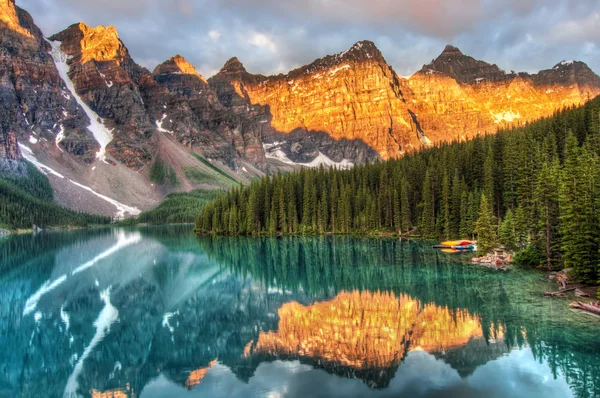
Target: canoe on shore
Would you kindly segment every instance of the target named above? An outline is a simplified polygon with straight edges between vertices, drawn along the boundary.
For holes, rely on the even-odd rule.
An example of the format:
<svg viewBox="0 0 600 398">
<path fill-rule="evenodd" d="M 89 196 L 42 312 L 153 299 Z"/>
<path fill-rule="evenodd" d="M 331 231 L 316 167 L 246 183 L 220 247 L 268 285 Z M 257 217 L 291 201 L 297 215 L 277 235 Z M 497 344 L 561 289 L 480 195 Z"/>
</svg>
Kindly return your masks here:
<svg viewBox="0 0 600 398">
<path fill-rule="evenodd" d="M 471 246 L 475 245 L 478 241 L 460 240 L 457 240 L 453 241 L 446 241 L 441 243 L 441 246 L 452 247 L 467 246 Z"/>
</svg>

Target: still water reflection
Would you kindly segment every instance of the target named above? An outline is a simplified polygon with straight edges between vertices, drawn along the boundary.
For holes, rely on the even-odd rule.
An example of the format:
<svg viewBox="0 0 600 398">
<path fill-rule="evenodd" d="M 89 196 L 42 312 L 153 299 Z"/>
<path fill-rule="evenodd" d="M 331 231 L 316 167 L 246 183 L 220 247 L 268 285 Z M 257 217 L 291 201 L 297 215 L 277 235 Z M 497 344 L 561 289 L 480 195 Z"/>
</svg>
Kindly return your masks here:
<svg viewBox="0 0 600 398">
<path fill-rule="evenodd" d="M 502 274 L 460 263 L 460 258 L 444 255 L 423 244 L 371 238 L 288 238 L 284 239 L 216 238 L 195 239 L 188 226 L 61 233 L 13 237 L 0 242 L 0 396 L 13 397 L 308 397 L 393 397 L 600 397 L 600 320 L 568 311 L 566 301 L 541 298 L 540 291 L 551 288 L 539 273 L 519 271 Z"/>
</svg>

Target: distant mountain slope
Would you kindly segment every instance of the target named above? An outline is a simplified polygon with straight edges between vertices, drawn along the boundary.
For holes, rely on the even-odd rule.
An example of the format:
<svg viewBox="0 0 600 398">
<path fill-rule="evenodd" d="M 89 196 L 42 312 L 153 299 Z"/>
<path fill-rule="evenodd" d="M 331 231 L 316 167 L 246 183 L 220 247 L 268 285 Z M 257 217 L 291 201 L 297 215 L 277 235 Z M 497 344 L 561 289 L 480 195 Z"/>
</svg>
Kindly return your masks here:
<svg viewBox="0 0 600 398">
<path fill-rule="evenodd" d="M 110 222 L 110 218 L 79 213 L 61 207 L 54 202 L 53 190 L 46 176 L 37 170 L 35 166 L 23 159 L 16 137 L 14 132 L 4 133 L 0 132 L 0 227 L 15 229 L 28 229 L 35 225 L 42 227 L 73 226 L 86 226 L 90 224 L 106 224 Z"/>
</svg>

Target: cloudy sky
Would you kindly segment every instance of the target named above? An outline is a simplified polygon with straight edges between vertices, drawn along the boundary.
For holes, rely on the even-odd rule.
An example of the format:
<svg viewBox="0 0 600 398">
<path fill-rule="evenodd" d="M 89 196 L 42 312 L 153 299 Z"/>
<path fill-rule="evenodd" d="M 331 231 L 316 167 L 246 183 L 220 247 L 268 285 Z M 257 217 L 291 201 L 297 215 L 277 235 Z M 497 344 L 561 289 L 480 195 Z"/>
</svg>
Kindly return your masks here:
<svg viewBox="0 0 600 398">
<path fill-rule="evenodd" d="M 322 56 L 343 51 L 357 41 L 367 39 L 375 42 L 391 65 L 402 75 L 410 75 L 439 54 L 447 43 L 456 45 L 465 53 L 498 65 L 504 69 L 533 72 L 551 67 L 562 60 L 583 60 L 596 72 L 600 74 L 600 0 L 190 0 L 16 0 L 17 4 L 29 11 L 45 34 L 51 35 L 78 21 L 91 25 L 114 25 L 136 61 L 150 69 L 177 53 L 184 55 L 206 78 L 217 72 L 227 59 L 237 56 L 250 72 L 266 74 L 285 72 Z"/>
</svg>

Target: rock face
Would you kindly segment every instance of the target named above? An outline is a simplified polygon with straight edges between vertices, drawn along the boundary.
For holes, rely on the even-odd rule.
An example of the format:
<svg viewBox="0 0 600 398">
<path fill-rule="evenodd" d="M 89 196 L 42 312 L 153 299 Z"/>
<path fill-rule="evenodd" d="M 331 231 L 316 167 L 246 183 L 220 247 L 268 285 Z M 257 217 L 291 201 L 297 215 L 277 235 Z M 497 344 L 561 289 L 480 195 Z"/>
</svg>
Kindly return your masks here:
<svg viewBox="0 0 600 398">
<path fill-rule="evenodd" d="M 82 23 L 71 26 L 65 30 L 51 37 L 50 40 L 60 42 L 60 49 L 69 57 L 67 63 L 69 68 L 68 75 L 74 86 L 77 94 L 101 119 L 105 127 L 111 131 L 112 139 L 107 147 L 107 152 L 120 162 L 135 170 L 139 170 L 152 159 L 153 153 L 156 149 L 156 144 L 152 137 L 153 133 L 137 83 L 150 73 L 135 63 L 131 58 L 127 49 L 121 41 L 115 28 L 101 26 L 91 28 Z"/>
<path fill-rule="evenodd" d="M 348 51 L 320 59 L 307 66 L 292 71 L 288 74 L 269 77 L 249 74 L 237 59 L 229 60 L 217 75 L 208 81 L 217 90 L 221 103 L 237 112 L 261 115 L 263 123 L 270 123 L 276 133 L 302 132 L 337 141 L 355 141 L 357 150 L 340 153 L 330 150 L 326 155 L 339 162 L 341 157 L 347 157 L 355 162 L 363 162 L 376 156 L 369 148 L 373 149 L 384 158 L 394 157 L 406 150 L 421 147 L 421 141 L 409 109 L 404 91 L 406 86 L 386 63 L 382 55 L 372 42 L 358 42 Z M 271 135 L 271 141 L 281 140 L 281 136 Z M 288 156 L 294 156 L 293 152 L 285 151 Z"/>
<path fill-rule="evenodd" d="M 418 117 L 427 135 L 433 142 L 470 139 L 479 134 L 494 133 L 500 128 L 519 125 L 552 115 L 556 111 L 569 106 L 580 105 L 600 94 L 600 78 L 596 75 L 582 62 L 561 62 L 552 69 L 540 72 L 534 75 L 513 72 L 507 73 L 496 66 L 472 58 L 463 54 L 455 47 L 447 46 L 440 56 L 424 67 L 409 79 L 409 84 L 420 106 Z"/>
<path fill-rule="evenodd" d="M 206 80 L 182 57 L 178 55 L 161 64 L 151 73 L 134 62 L 114 27 L 99 26 L 94 29 L 80 22 L 49 38 L 60 43 L 61 50 L 69 57 L 69 77 L 82 100 L 101 118 L 104 125 L 111 131 L 112 138 L 106 152 L 122 163 L 135 170 L 142 170 L 161 150 L 155 133 L 168 133 L 186 147 L 218 160 L 235 170 L 243 160 L 264 168 L 264 157 L 260 140 L 260 128 L 251 122 L 229 111 L 220 104 L 214 90 L 210 88 Z"/>
<path fill-rule="evenodd" d="M 202 153 L 209 158 L 219 160 L 235 171 L 239 168 L 243 161 L 247 161 L 260 168 L 265 168 L 265 159 L 261 144 L 262 126 L 253 121 L 251 117 L 244 117 L 226 108 L 220 103 L 216 92 L 198 72 L 182 57 L 177 55 L 157 67 L 152 74 L 153 84 L 146 84 L 142 90 L 149 113 L 159 131 L 172 134 L 183 145 Z"/>
<path fill-rule="evenodd" d="M 272 148 L 279 152 L 277 156 L 302 163 L 310 162 L 322 152 L 338 161 L 344 158 L 360 163 L 371 157 L 370 149 L 384 159 L 393 158 L 438 142 L 469 139 L 479 134 L 494 133 L 500 128 L 517 125 L 547 116 L 564 107 L 582 104 L 600 93 L 600 79 L 582 62 L 562 62 L 550 70 L 534 75 L 504 71 L 498 67 L 465 55 L 457 47 L 447 46 L 439 57 L 408 79 L 400 78 L 387 63 L 372 41 L 358 42 L 346 52 L 320 59 L 285 75 L 267 77 L 249 74 L 237 58 L 230 59 L 217 75 L 209 79 L 209 83 L 217 92 L 220 103 L 237 113 L 256 118 L 273 127 L 264 137 L 268 157 Z M 334 143 L 325 145 L 331 138 Z"/>
<path fill-rule="evenodd" d="M 17 178 L 27 174 L 28 169 L 20 160 L 22 159 L 22 155 L 18 143 L 15 131 L 0 131 L 0 177 Z"/>
<path fill-rule="evenodd" d="M 24 143 L 28 136 L 34 136 L 34 140 L 43 139 L 51 142 L 60 141 L 60 148 L 84 160 L 89 160 L 97 148 L 92 135 L 85 127 L 90 123 L 74 99 L 69 96 L 49 53 L 51 49 L 29 14 L 15 5 L 13 0 L 1 0 L 0 5 L 0 122 L 3 131 L 15 131 Z"/>
<path fill-rule="evenodd" d="M 0 132 L 0 161 L 17 161 L 21 159 L 21 153 L 18 144 L 15 131 L 8 131 L 6 132 Z"/>
</svg>

